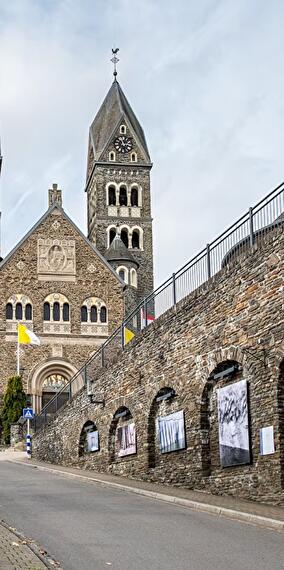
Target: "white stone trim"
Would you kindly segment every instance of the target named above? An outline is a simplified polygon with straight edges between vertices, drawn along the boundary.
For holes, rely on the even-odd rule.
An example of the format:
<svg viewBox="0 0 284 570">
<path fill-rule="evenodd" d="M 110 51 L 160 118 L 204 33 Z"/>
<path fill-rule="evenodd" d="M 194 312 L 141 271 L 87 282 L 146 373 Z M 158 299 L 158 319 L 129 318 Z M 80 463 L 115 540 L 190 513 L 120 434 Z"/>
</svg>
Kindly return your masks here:
<svg viewBox="0 0 284 570">
<path fill-rule="evenodd" d="M 136 288 L 138 287 L 137 272 L 135 268 L 131 268 L 130 271 L 130 285 Z"/>
<path fill-rule="evenodd" d="M 119 275 L 119 271 L 122 270 L 125 272 L 125 279 L 123 279 L 126 284 L 129 284 L 129 272 L 128 268 L 122 265 L 118 267 L 117 268 L 116 270 Z"/>
</svg>

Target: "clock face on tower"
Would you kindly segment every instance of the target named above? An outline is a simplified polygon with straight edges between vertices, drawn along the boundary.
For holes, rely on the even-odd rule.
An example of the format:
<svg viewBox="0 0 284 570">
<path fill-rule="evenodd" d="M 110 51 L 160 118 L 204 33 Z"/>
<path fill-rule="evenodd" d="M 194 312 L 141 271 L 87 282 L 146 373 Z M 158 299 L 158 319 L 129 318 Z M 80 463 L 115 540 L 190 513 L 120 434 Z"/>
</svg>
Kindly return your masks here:
<svg viewBox="0 0 284 570">
<path fill-rule="evenodd" d="M 132 139 L 129 137 L 123 135 L 119 135 L 114 141 L 114 145 L 116 150 L 120 153 L 125 154 L 131 151 L 133 146 L 132 143 Z"/>
</svg>

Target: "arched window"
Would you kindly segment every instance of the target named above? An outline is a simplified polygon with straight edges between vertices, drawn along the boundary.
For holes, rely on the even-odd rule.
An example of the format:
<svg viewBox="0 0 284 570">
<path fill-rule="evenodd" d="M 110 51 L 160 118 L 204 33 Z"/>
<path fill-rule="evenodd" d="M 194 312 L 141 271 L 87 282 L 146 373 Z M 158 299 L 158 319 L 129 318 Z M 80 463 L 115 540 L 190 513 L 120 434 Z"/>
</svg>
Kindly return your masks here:
<svg viewBox="0 0 284 570">
<path fill-rule="evenodd" d="M 108 204 L 111 205 L 116 205 L 116 191 L 114 186 L 110 186 L 108 189 Z"/>
<path fill-rule="evenodd" d="M 60 321 L 60 306 L 59 302 L 54 302 L 53 307 L 53 321 Z"/>
<path fill-rule="evenodd" d="M 86 308 L 86 306 L 82 306 L 81 309 L 81 322 L 87 322 L 88 318 L 87 306 Z"/>
<path fill-rule="evenodd" d="M 22 320 L 23 316 L 22 304 L 21 303 L 17 303 L 16 306 L 16 320 Z"/>
<path fill-rule="evenodd" d="M 133 267 L 130 272 L 130 283 L 133 287 L 137 288 L 137 272 Z"/>
<path fill-rule="evenodd" d="M 81 432 L 79 442 L 79 457 L 82 457 L 85 453 L 89 453 L 99 451 L 99 433 L 96 426 L 92 421 L 88 420 L 84 425 Z"/>
<path fill-rule="evenodd" d="M 119 202 L 120 206 L 127 206 L 127 190 L 125 186 L 122 186 L 120 189 L 119 198 Z"/>
<path fill-rule="evenodd" d="M 91 322 L 97 322 L 97 308 L 94 304 L 91 308 Z"/>
<path fill-rule="evenodd" d="M 70 318 L 70 312 L 69 305 L 68 303 L 64 303 L 63 306 L 63 321 L 65 322 L 69 322 Z"/>
<path fill-rule="evenodd" d="M 132 237 L 132 248 L 136 248 L 139 249 L 140 245 L 140 238 L 139 231 L 137 230 L 133 230 Z"/>
<path fill-rule="evenodd" d="M 122 229 L 124 230 L 121 230 L 121 239 L 123 243 L 124 243 L 127 248 L 129 247 L 128 232 L 126 229 Z"/>
<path fill-rule="evenodd" d="M 138 206 L 138 189 L 139 188 L 135 187 L 131 189 L 131 207 Z"/>
<path fill-rule="evenodd" d="M 32 306 L 29 302 L 25 307 L 25 319 L 28 320 L 32 320 Z"/>
<path fill-rule="evenodd" d="M 107 321 L 107 312 L 106 307 L 102 306 L 100 312 L 100 319 L 101 323 L 106 323 Z"/>
<path fill-rule="evenodd" d="M 109 244 L 111 244 L 116 235 L 116 230 L 113 228 L 111 228 L 109 234 Z"/>
<path fill-rule="evenodd" d="M 120 269 L 119 271 L 119 275 L 122 280 L 126 282 L 126 273 L 125 269 Z"/>
<path fill-rule="evenodd" d="M 137 154 L 134 152 L 132 152 L 131 155 L 131 162 L 137 162 Z"/>
<path fill-rule="evenodd" d="M 113 151 L 109 153 L 109 160 L 111 161 L 115 161 L 115 151 L 114 153 Z"/>
<path fill-rule="evenodd" d="M 120 128 L 120 134 L 125 134 L 126 132 L 126 126 L 125 125 L 121 125 Z"/>
<path fill-rule="evenodd" d="M 45 302 L 44 305 L 44 321 L 50 321 L 50 304 L 47 302 Z"/>
<path fill-rule="evenodd" d="M 7 303 L 6 308 L 6 319 L 8 320 L 12 320 L 13 318 L 13 308 L 12 303 Z"/>
</svg>

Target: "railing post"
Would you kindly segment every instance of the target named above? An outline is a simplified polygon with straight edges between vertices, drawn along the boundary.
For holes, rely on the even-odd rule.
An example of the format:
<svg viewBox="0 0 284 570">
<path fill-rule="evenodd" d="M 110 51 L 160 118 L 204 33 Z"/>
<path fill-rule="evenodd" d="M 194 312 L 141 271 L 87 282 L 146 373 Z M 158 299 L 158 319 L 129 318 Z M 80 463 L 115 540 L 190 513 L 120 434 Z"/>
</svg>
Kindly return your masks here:
<svg viewBox="0 0 284 570">
<path fill-rule="evenodd" d="M 101 353 L 101 364 L 103 368 L 105 365 L 104 350 L 104 349 L 102 346 Z"/>
<path fill-rule="evenodd" d="M 44 425 L 46 425 L 46 407 L 44 410 Z"/>
<path fill-rule="evenodd" d="M 125 326 L 124 321 L 123 321 L 121 325 L 121 341 L 122 349 L 126 348 L 125 347 L 124 331 Z"/>
<path fill-rule="evenodd" d="M 72 383 L 70 380 L 69 387 L 69 403 L 72 399 Z"/>
<path fill-rule="evenodd" d="M 84 369 L 84 383 L 86 387 L 87 384 L 87 368 L 85 364 Z"/>
<path fill-rule="evenodd" d="M 251 206 L 249 209 L 249 220 L 250 238 L 250 247 L 252 247 L 254 243 L 254 236 L 253 219 L 253 209 Z"/>
<path fill-rule="evenodd" d="M 173 291 L 173 305 L 176 305 L 176 280 L 175 273 L 172 274 Z"/>
<path fill-rule="evenodd" d="M 210 250 L 210 244 L 207 244 L 206 248 L 207 250 L 207 274 L 209 280 L 211 276 L 211 267 Z"/>
<path fill-rule="evenodd" d="M 59 411 L 58 410 L 58 395 L 56 392 L 55 405 L 55 412 Z"/>
</svg>

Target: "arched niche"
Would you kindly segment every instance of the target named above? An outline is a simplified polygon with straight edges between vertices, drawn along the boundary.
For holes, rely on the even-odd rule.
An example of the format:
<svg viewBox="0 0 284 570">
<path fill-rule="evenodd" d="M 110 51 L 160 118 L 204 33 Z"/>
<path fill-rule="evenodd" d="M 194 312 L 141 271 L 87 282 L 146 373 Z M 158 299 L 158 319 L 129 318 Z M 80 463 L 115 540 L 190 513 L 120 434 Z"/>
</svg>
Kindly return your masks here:
<svg viewBox="0 0 284 570">
<path fill-rule="evenodd" d="M 121 406 L 115 412 L 112 419 L 109 432 L 109 462 L 112 463 L 115 461 L 136 453 L 136 433 L 134 420 L 130 410 L 126 406 Z"/>
<path fill-rule="evenodd" d="M 97 451 L 99 451 L 99 433 L 96 425 L 92 420 L 87 420 L 84 424 L 81 430 L 79 440 L 79 457 L 84 457 L 82 456 L 88 455 Z"/>
<path fill-rule="evenodd" d="M 175 391 L 171 386 L 166 386 L 159 390 L 153 400 L 150 409 L 148 419 L 148 430 L 147 434 L 148 452 L 148 466 L 151 470 L 157 466 L 158 457 L 159 459 L 163 452 L 171 451 L 175 450 L 172 448 L 167 450 L 163 449 L 160 439 L 159 428 L 159 417 L 166 417 L 177 412 L 178 410 L 178 403 Z M 185 448 L 185 433 L 184 436 L 184 443 L 182 447 L 176 447 L 176 450 Z"/>
<path fill-rule="evenodd" d="M 248 383 L 244 377 L 241 364 L 234 360 L 227 360 L 218 364 L 208 377 L 204 387 L 201 400 L 200 417 L 202 474 L 206 477 L 222 468 L 242 466 L 251 462 L 249 423 L 249 402 Z"/>
</svg>

